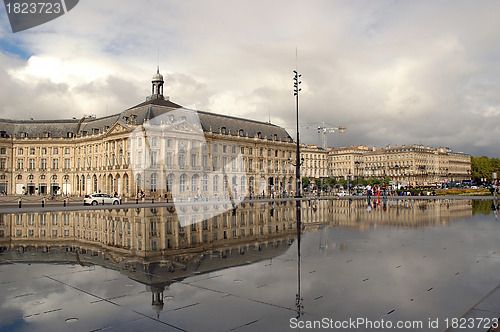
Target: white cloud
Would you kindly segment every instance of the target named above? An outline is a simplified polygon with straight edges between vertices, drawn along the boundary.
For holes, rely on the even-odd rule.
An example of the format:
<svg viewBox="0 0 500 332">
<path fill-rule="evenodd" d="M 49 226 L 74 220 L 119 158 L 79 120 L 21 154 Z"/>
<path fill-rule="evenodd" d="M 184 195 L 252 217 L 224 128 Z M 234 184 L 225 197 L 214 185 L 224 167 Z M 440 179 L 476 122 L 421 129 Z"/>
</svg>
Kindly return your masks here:
<svg viewBox="0 0 500 332">
<path fill-rule="evenodd" d="M 334 146 L 355 144 L 378 145 L 423 143 L 434 146 L 444 145 L 473 154 L 477 152 L 500 156 L 491 122 L 498 119 L 500 111 L 500 63 L 500 23 L 494 15 L 500 8 L 497 1 L 485 1 L 480 3 L 421 1 L 417 2 L 371 1 L 350 2 L 312 1 L 235 2 L 221 1 L 162 2 L 150 1 L 136 3 L 85 1 L 62 17 L 39 27 L 16 34 L 0 33 L 0 38 L 23 45 L 32 57 L 24 63 L 1 49 L 0 118 L 21 115 L 67 117 L 69 107 L 76 117 L 86 113 L 101 115 L 117 112 L 141 102 L 150 92 L 150 79 L 156 68 L 159 52 L 160 68 L 165 77 L 165 91 L 174 102 L 204 110 L 267 120 L 269 116 L 279 124 L 291 124 L 295 109 L 292 88 L 296 46 L 299 54 L 298 68 L 302 75 L 301 122 L 325 122 L 348 127 L 346 134 L 331 136 L 330 141 Z M 310 143 L 317 143 L 317 133 L 304 131 L 302 139 Z"/>
</svg>

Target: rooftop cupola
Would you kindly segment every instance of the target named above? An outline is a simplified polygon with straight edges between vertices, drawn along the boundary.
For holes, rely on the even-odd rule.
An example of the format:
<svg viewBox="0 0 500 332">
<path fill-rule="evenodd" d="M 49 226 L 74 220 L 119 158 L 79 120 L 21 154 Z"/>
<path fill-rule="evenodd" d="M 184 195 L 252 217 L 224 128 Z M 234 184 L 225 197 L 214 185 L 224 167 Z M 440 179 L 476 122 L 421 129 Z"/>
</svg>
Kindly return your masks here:
<svg viewBox="0 0 500 332">
<path fill-rule="evenodd" d="M 164 82 L 163 77 L 159 72 L 159 67 L 158 65 L 157 72 L 153 77 L 152 80 L 152 92 L 151 99 L 165 99 L 163 95 L 163 84 Z"/>
</svg>

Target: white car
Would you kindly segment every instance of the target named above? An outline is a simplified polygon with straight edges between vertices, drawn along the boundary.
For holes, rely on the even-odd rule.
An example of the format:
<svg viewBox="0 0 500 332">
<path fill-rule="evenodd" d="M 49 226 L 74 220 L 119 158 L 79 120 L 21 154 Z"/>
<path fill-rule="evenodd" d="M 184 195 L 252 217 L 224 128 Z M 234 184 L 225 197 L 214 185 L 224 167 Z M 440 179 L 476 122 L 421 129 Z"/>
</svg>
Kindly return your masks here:
<svg viewBox="0 0 500 332">
<path fill-rule="evenodd" d="M 96 194 L 85 195 L 84 198 L 84 205 L 100 205 L 111 204 L 116 205 L 121 204 L 121 199 L 118 197 L 114 197 L 111 195 L 103 193 L 94 193 Z"/>
</svg>

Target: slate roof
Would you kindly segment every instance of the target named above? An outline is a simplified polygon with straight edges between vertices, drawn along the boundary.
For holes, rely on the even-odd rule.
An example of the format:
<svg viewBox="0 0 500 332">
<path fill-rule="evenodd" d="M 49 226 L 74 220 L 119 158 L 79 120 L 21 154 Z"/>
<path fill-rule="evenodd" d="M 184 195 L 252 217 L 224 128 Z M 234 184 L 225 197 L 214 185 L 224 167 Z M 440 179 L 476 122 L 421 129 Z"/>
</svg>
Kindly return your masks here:
<svg viewBox="0 0 500 332">
<path fill-rule="evenodd" d="M 69 132 L 75 134 L 78 128 L 79 119 L 59 120 L 20 120 L 0 119 L 0 132 L 2 132 L 9 137 L 22 138 L 24 132 L 28 138 L 47 137 L 47 133 L 50 133 L 50 137 L 67 137 Z"/>
<path fill-rule="evenodd" d="M 150 99 L 118 114 L 95 119 L 91 118 L 60 120 L 20 120 L 0 119 L 0 136 L 21 138 L 25 135 L 30 138 L 47 137 L 46 133 L 50 133 L 50 137 L 72 137 L 67 134 L 71 132 L 73 136 L 83 136 L 95 133 L 103 133 L 117 122 L 125 124 L 129 119 L 134 118 L 133 124 L 139 125 L 149 120 L 174 110 L 181 109 L 181 106 L 168 100 L 160 99 Z M 294 141 L 284 128 L 269 123 L 202 111 L 195 111 L 198 115 L 204 132 L 221 133 L 236 136 L 257 137 L 286 142 Z"/>
</svg>

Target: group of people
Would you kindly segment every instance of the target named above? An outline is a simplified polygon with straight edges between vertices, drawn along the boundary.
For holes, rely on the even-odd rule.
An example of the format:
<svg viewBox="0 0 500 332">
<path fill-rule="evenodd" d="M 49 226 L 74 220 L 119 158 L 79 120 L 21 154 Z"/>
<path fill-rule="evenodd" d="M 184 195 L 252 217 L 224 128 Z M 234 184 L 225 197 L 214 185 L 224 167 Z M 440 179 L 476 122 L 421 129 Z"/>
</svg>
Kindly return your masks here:
<svg viewBox="0 0 500 332">
<path fill-rule="evenodd" d="M 387 195 L 387 186 L 384 182 L 381 186 L 377 185 L 375 185 L 372 187 L 369 183 L 366 187 L 366 190 L 368 198 L 369 198 L 373 195 L 378 197 L 379 199 L 381 195 L 384 197 L 388 196 Z"/>
</svg>

